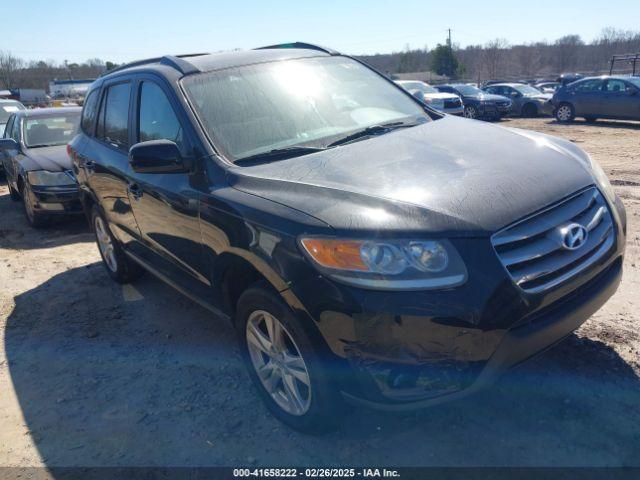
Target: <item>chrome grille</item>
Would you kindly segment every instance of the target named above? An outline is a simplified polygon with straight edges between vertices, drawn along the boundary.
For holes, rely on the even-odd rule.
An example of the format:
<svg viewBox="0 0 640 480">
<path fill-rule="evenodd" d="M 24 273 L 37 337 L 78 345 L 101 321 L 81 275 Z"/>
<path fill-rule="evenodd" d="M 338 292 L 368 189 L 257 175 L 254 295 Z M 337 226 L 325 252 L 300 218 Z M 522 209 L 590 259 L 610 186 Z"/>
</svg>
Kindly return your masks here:
<svg viewBox="0 0 640 480">
<path fill-rule="evenodd" d="M 534 293 L 551 288 L 574 276 L 594 263 L 612 247 L 615 239 L 613 220 L 603 196 L 596 188 L 589 188 L 539 213 L 524 219 L 498 232 L 491 237 L 492 243 L 502 263 L 517 286 L 528 292 Z M 587 234 L 582 245 L 572 251 L 565 245 L 567 227 L 576 225 L 585 227 Z"/>
</svg>

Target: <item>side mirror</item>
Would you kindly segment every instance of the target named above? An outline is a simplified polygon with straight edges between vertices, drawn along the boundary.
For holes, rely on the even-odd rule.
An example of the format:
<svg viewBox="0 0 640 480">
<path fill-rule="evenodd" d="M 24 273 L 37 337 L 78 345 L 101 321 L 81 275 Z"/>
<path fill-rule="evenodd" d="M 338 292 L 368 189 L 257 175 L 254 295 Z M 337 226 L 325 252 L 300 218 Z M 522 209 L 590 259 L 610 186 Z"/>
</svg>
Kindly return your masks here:
<svg viewBox="0 0 640 480">
<path fill-rule="evenodd" d="M 0 150 L 4 151 L 7 150 L 18 150 L 20 149 L 19 145 L 14 139 L 10 138 L 4 138 L 0 139 Z"/>
<path fill-rule="evenodd" d="M 419 90 L 415 90 L 411 92 L 413 96 L 421 102 L 424 102 L 425 100 L 424 94 Z"/>
<path fill-rule="evenodd" d="M 153 140 L 138 143 L 132 146 L 129 151 L 129 161 L 134 172 L 141 173 L 179 173 L 189 171 L 176 143 L 168 140 Z"/>
</svg>

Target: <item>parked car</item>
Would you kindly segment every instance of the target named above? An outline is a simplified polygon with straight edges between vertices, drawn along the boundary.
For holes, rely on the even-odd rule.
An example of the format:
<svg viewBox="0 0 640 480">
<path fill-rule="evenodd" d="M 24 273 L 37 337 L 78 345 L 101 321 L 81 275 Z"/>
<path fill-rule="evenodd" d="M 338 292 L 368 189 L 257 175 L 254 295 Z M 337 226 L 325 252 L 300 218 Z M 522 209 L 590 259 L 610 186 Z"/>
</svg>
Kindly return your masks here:
<svg viewBox="0 0 640 480">
<path fill-rule="evenodd" d="M 0 138 L 4 135 L 5 128 L 10 115 L 20 110 L 24 110 L 25 108 L 23 104 L 18 101 L 14 100 L 4 99 L 0 99 Z"/>
<path fill-rule="evenodd" d="M 626 223 L 624 208 L 598 164 L 572 142 L 537 133 L 485 124 L 436 112 L 359 60 L 310 44 L 288 44 L 249 51 L 149 59 L 115 69 L 92 84 L 84 105 L 80 133 L 71 141 L 69 150 L 106 271 L 116 282 L 130 282 L 147 270 L 219 315 L 228 314 L 236 330 L 244 362 L 261 398 L 276 417 L 298 430 L 317 431 L 337 425 L 344 401 L 393 410 L 419 408 L 465 395 L 495 379 L 501 372 L 561 340 L 579 326 L 613 294 L 621 278 Z"/>
<path fill-rule="evenodd" d="M 545 93 L 553 94 L 560 85 L 560 83 L 558 82 L 541 82 L 535 84 L 535 88 L 536 88 L 542 92 Z"/>
<path fill-rule="evenodd" d="M 464 84 L 451 84 L 449 85 L 439 85 L 435 87 L 441 92 L 451 93 L 461 96 L 464 106 L 464 117 L 472 119 L 479 119 L 498 120 L 503 116 L 510 112 L 512 103 L 510 99 L 503 96 L 489 94 L 475 87 Z"/>
<path fill-rule="evenodd" d="M 552 103 L 555 109 L 554 113 L 557 120 L 564 123 L 572 121 L 576 117 L 583 117 L 588 121 L 593 122 L 599 118 L 631 120 L 640 120 L 640 77 L 608 76 L 586 78 L 557 90 L 552 99 Z"/>
<path fill-rule="evenodd" d="M 417 81 L 409 81 L 401 80 L 395 82 L 399 85 L 420 100 L 426 103 L 437 110 L 450 114 L 457 115 L 461 115 L 465 112 L 461 98 L 455 94 L 440 92 L 435 88 L 425 82 Z"/>
<path fill-rule="evenodd" d="M 51 216 L 82 214 L 78 187 L 66 149 L 67 143 L 76 135 L 81 108 L 47 109 L 21 110 L 11 115 L 8 121 L 4 136 L 0 141 L 0 153 L 12 201 L 22 200 L 27 219 L 32 226 L 38 227 L 48 222 Z"/>
<path fill-rule="evenodd" d="M 512 102 L 511 113 L 525 117 L 534 117 L 540 115 L 551 115 L 553 112 L 553 107 L 550 102 L 552 95 L 543 93 L 531 86 L 520 83 L 505 83 L 492 85 L 484 88 L 485 92 L 510 98 Z"/>
</svg>

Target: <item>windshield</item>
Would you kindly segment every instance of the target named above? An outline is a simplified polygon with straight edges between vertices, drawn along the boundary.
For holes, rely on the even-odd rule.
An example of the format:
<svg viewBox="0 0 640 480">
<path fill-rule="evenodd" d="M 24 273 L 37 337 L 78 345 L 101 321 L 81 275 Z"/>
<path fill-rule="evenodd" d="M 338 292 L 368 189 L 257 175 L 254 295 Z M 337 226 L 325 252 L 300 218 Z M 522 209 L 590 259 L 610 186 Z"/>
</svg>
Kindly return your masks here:
<svg viewBox="0 0 640 480">
<path fill-rule="evenodd" d="M 422 82 L 400 82 L 400 85 L 405 89 L 409 91 L 418 90 L 423 93 L 439 93 L 438 90 L 431 86 Z"/>
<path fill-rule="evenodd" d="M 207 132 L 224 155 L 232 161 L 278 149 L 295 146 L 325 147 L 338 138 L 367 127 L 403 120 L 429 121 L 425 111 L 414 101 L 381 77 L 356 61 L 343 57 L 323 57 L 282 61 L 236 67 L 188 77 L 183 82 L 187 94 Z"/>
<path fill-rule="evenodd" d="M 11 114 L 15 113 L 19 110 L 24 110 L 24 106 L 18 102 L 0 102 L 0 124 L 6 124 Z"/>
<path fill-rule="evenodd" d="M 77 131 L 81 114 L 77 112 L 37 118 L 27 118 L 24 127 L 24 139 L 27 147 L 37 147 L 46 146 L 65 145 L 73 138 Z"/>
<path fill-rule="evenodd" d="M 484 94 L 484 92 L 476 87 L 468 85 L 454 85 L 453 87 L 459 92 L 463 95 L 471 96 L 475 96 Z"/>
<path fill-rule="evenodd" d="M 542 92 L 541 91 L 529 85 L 515 85 L 514 87 L 516 90 L 524 95 L 538 95 Z"/>
</svg>

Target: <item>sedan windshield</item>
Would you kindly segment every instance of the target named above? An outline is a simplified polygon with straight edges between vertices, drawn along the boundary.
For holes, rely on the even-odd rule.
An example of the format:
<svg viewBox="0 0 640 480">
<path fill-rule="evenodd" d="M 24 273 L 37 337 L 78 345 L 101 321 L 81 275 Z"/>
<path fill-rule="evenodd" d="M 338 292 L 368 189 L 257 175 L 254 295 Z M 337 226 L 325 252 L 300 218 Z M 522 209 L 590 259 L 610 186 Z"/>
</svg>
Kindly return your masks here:
<svg viewBox="0 0 640 480">
<path fill-rule="evenodd" d="M 324 148 L 353 133 L 374 126 L 398 122 L 417 123 L 429 120 L 424 110 L 412 98 L 393 86 L 390 82 L 354 60 L 343 57 L 319 57 L 266 63 L 236 67 L 189 77 L 184 80 L 184 86 L 190 100 L 210 137 L 226 157 L 233 161 L 295 146 Z M 302 155 L 312 149 L 296 149 Z"/>
<path fill-rule="evenodd" d="M 524 95 L 538 95 L 542 92 L 541 91 L 529 85 L 515 85 L 514 87 L 516 90 Z"/>
<path fill-rule="evenodd" d="M 31 118 L 27 118 L 24 127 L 24 136 L 25 144 L 30 148 L 47 146 L 64 145 L 68 143 L 74 136 L 77 133 L 80 117 L 79 113 L 69 113 L 44 117 Z"/>
<path fill-rule="evenodd" d="M 19 110 L 25 110 L 21 103 L 17 102 L 0 102 L 0 124 L 5 124 L 11 115 Z"/>
<path fill-rule="evenodd" d="M 477 96 L 486 93 L 476 87 L 469 85 L 454 85 L 454 88 L 463 95 L 468 96 Z"/>
</svg>

